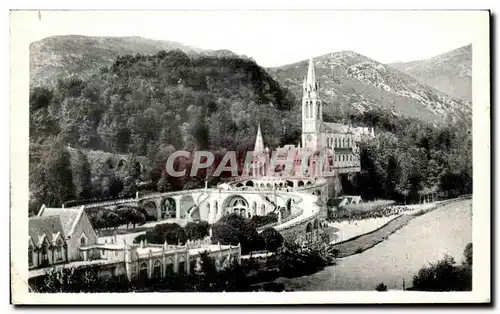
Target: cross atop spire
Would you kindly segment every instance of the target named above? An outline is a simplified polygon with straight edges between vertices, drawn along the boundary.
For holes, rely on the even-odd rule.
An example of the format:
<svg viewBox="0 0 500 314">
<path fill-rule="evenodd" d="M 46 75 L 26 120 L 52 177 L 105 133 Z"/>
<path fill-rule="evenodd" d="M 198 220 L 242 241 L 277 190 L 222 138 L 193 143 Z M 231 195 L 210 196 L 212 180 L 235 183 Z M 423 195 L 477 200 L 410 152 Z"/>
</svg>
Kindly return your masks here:
<svg viewBox="0 0 500 314">
<path fill-rule="evenodd" d="M 263 139 L 260 126 L 260 122 L 258 125 L 258 129 L 256 139 L 254 148 L 254 152 L 258 152 L 260 153 L 264 152 L 264 146 Z"/>
</svg>

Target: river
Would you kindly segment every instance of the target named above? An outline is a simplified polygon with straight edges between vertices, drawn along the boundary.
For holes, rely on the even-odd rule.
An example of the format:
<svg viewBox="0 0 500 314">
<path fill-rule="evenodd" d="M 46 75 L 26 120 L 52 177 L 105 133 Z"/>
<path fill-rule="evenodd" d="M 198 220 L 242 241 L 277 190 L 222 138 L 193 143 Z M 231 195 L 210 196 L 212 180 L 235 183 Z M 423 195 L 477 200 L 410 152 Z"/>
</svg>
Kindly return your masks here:
<svg viewBox="0 0 500 314">
<path fill-rule="evenodd" d="M 455 258 L 457 263 L 461 263 L 463 259 L 463 251 L 468 243 L 472 241 L 472 200 L 464 200 L 449 204 L 412 220 L 407 225 L 390 236 L 387 240 L 360 254 L 356 254 L 339 260 L 336 265 L 327 267 L 323 270 L 311 275 L 289 279 L 280 277 L 277 281 L 285 283 L 286 289 L 292 289 L 296 291 L 325 291 L 374 290 L 377 284 L 382 282 L 390 289 L 403 289 L 403 278 L 407 287 L 411 286 L 413 276 L 424 266 L 443 258 L 446 253 Z"/>
</svg>

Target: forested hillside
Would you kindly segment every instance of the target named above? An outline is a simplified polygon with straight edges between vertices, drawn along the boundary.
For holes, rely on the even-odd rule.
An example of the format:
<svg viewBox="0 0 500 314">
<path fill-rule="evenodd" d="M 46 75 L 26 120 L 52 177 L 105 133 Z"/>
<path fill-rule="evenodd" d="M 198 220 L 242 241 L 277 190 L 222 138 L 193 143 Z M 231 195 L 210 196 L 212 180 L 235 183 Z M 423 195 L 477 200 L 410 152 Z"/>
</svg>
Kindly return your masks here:
<svg viewBox="0 0 500 314">
<path fill-rule="evenodd" d="M 186 54 L 177 50 L 150 55 L 120 56 L 111 66 L 101 68 L 99 72 L 86 79 L 75 76 L 59 79 L 55 88 L 33 87 L 30 93 L 30 148 L 31 170 L 35 169 L 45 157 L 50 156 L 49 150 L 59 146 L 56 142 L 79 149 L 95 150 L 137 156 L 147 156 L 152 163 L 163 150 L 186 149 L 235 150 L 244 151 L 253 149 L 258 122 L 261 124 L 265 143 L 271 147 L 299 139 L 300 129 L 300 110 L 293 95 L 271 78 L 266 71 L 252 61 L 235 57 L 199 57 L 190 59 Z M 97 186 L 102 174 L 93 173 Z M 155 173 L 152 178 L 157 181 L 162 173 Z M 95 193 L 99 197 L 100 189 L 92 189 Z M 66 199 L 60 196 L 56 203 Z M 58 158 L 64 159 L 64 152 Z"/>
<path fill-rule="evenodd" d="M 299 132 L 299 115 L 297 111 L 290 113 L 295 104 L 295 99 L 254 62 L 237 58 L 225 58 L 205 57 L 191 59 L 185 54 L 177 50 L 147 56 L 141 55 L 120 57 L 109 67 L 102 68 L 100 72 L 85 80 L 75 76 L 59 81 L 55 89 L 35 88 L 31 91 L 30 102 L 30 134 L 32 141 L 42 143 L 52 136 L 60 136 L 64 142 L 76 147 L 96 149 L 118 153 L 132 153 L 138 155 L 154 155 L 162 144 L 169 144 L 178 149 L 208 148 L 217 149 L 249 148 L 253 143 L 258 121 L 264 125 L 265 140 L 268 145 L 277 146 L 284 137 L 284 133 Z"/>
<path fill-rule="evenodd" d="M 58 78 L 77 73 L 81 77 L 87 77 L 91 75 L 101 67 L 111 65 L 118 56 L 141 54 L 150 54 L 178 49 L 190 56 L 217 56 L 236 57 L 236 53 L 226 50 L 204 50 L 182 44 L 178 42 L 163 40 L 155 40 L 137 36 L 127 37 L 104 37 L 73 35 L 48 37 L 30 44 L 30 83 L 34 86 L 52 86 L 56 84 Z"/>
</svg>

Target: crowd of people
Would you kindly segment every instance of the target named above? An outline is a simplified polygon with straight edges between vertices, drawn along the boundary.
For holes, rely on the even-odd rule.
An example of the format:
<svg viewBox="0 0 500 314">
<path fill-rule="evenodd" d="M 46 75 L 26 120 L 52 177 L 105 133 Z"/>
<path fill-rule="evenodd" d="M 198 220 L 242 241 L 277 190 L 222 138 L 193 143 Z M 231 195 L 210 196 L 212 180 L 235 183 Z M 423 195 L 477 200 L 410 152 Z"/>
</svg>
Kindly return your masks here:
<svg viewBox="0 0 500 314">
<path fill-rule="evenodd" d="M 392 205 L 385 205 L 379 207 L 372 210 L 348 210 L 344 208 L 332 209 L 328 210 L 328 216 L 327 220 L 331 222 L 341 222 L 348 221 L 349 223 L 354 222 L 361 220 L 380 218 L 395 216 L 417 209 L 413 206 L 405 205 L 400 205 L 396 206 Z"/>
</svg>

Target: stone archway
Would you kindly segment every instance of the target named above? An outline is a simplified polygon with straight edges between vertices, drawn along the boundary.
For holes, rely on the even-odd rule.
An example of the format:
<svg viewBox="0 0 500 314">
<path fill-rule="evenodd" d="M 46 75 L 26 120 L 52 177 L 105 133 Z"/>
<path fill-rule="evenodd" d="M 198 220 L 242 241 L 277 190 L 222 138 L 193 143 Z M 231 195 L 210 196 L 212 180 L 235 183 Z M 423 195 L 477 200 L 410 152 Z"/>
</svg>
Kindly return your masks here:
<svg viewBox="0 0 500 314">
<path fill-rule="evenodd" d="M 186 270 L 186 261 L 184 256 L 180 255 L 178 260 L 177 273 L 181 275 L 185 274 Z"/>
<path fill-rule="evenodd" d="M 184 219 L 189 210 L 194 206 L 195 206 L 195 203 L 192 195 L 184 195 L 180 198 L 179 203 L 179 217 L 175 217 L 178 218 Z"/>
<path fill-rule="evenodd" d="M 306 226 L 306 233 L 311 233 L 313 231 L 313 227 L 311 222 L 309 222 Z"/>
<path fill-rule="evenodd" d="M 302 181 L 298 181 L 298 187 L 300 187 L 304 186 L 304 182 Z"/>
<path fill-rule="evenodd" d="M 247 200 L 243 197 L 239 195 L 235 195 L 228 197 L 223 204 L 223 209 L 225 214 L 230 214 L 235 213 L 242 216 L 243 217 L 247 218 L 247 212 L 249 212 L 249 205 Z"/>
<path fill-rule="evenodd" d="M 154 262 L 153 271 L 153 278 L 161 278 L 162 276 L 162 265 L 159 259 Z"/>
<path fill-rule="evenodd" d="M 245 185 L 249 187 L 253 187 L 254 186 L 254 182 L 252 180 L 248 180 L 250 181 L 247 181 Z"/>
<path fill-rule="evenodd" d="M 139 267 L 139 280 L 144 280 L 148 279 L 148 267 L 147 262 L 142 262 Z"/>
<path fill-rule="evenodd" d="M 314 229 L 318 229 L 319 228 L 319 224 L 318 219 L 315 219 L 314 222 L 313 227 Z"/>
<path fill-rule="evenodd" d="M 306 241 L 310 242 L 311 240 L 312 242 L 313 236 L 313 227 L 311 222 L 309 222 L 306 227 Z"/>
<path fill-rule="evenodd" d="M 176 207 L 176 200 L 170 197 L 168 197 L 161 200 L 160 213 L 160 219 L 176 218 L 176 212 L 177 208 Z"/>
<path fill-rule="evenodd" d="M 146 201 L 148 202 L 143 203 L 141 207 L 142 207 L 148 217 L 146 217 L 148 221 L 149 220 L 153 219 L 157 220 L 159 219 L 158 214 L 157 206 L 155 202 L 151 201 Z"/>
</svg>

